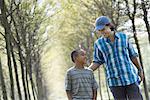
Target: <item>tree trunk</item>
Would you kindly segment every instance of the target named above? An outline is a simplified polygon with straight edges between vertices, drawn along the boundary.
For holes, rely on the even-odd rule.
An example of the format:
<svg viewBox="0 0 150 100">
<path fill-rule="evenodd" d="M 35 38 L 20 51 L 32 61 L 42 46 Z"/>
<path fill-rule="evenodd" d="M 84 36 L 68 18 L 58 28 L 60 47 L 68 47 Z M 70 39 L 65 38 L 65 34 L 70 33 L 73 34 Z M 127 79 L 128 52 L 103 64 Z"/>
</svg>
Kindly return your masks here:
<svg viewBox="0 0 150 100">
<path fill-rule="evenodd" d="M 28 97 L 27 92 L 25 80 L 25 72 L 23 71 L 25 71 L 24 67 L 25 67 L 23 56 L 21 46 L 20 40 L 21 42 L 21 40 L 19 36 L 16 23 L 12 15 L 11 14 L 11 18 L 14 24 L 15 29 L 16 33 L 17 41 L 19 42 L 16 42 L 17 47 L 19 56 L 19 58 L 21 69 L 22 80 L 24 91 L 24 96 L 25 100 L 28 100 L 28 98 L 27 95 Z M 15 40 L 15 39 L 14 38 L 14 40 Z"/>
<path fill-rule="evenodd" d="M 22 50 L 21 52 L 21 47 L 18 45 L 19 56 L 21 68 L 22 79 L 24 91 L 24 94 L 25 100 L 28 100 L 27 89 L 25 81 L 25 76 L 24 69 L 25 71 L 24 67 L 25 67 L 23 62 L 24 60 L 23 59 Z M 26 77 L 27 77 L 27 76 L 26 75 Z"/>
<path fill-rule="evenodd" d="M 25 88 L 27 88 L 28 100 L 31 100 L 31 97 L 29 89 L 29 82 L 28 78 L 29 74 L 28 76 L 28 71 L 26 67 L 26 81 L 27 87 Z M 27 68 L 27 65 L 26 66 Z"/>
<path fill-rule="evenodd" d="M 138 52 L 141 65 L 143 67 L 143 71 L 144 69 L 142 59 L 140 48 L 138 41 L 137 36 L 135 25 L 135 18 L 137 6 L 136 0 L 133 0 L 133 11 L 134 9 L 133 13 L 130 12 L 129 3 L 128 5 L 128 0 L 125 0 L 127 8 L 127 14 L 130 19 L 132 22 L 132 26 L 134 37 L 135 43 L 137 47 Z M 145 78 L 144 78 L 143 82 L 144 86 L 144 90 L 146 98 L 146 100 L 149 100 L 149 98 L 147 86 Z"/>
<path fill-rule="evenodd" d="M 90 65 L 91 63 L 91 51 L 90 53 L 91 49 L 90 51 L 90 44 L 91 46 L 90 41 L 90 36 L 87 35 L 87 40 L 86 38 L 87 42 L 87 65 Z"/>
<path fill-rule="evenodd" d="M 144 72 L 144 70 L 143 63 L 141 53 L 140 47 L 138 41 L 137 37 L 136 34 L 137 36 L 136 32 L 134 19 L 132 19 L 132 24 L 134 36 L 135 43 L 137 47 L 138 52 L 141 65 L 143 69 Z M 146 79 L 144 78 L 143 82 L 145 95 L 146 99 L 147 100 L 149 100 L 148 88 L 147 87 Z M 144 74 L 145 76 L 145 73 Z"/>
<path fill-rule="evenodd" d="M 145 23 L 148 35 L 149 45 L 150 43 L 150 27 L 147 16 L 148 16 L 148 11 L 147 10 L 149 9 L 146 9 L 146 5 L 144 0 L 141 0 L 141 4 L 143 12 L 144 16 L 143 14 L 144 19 L 143 19 Z"/>
<path fill-rule="evenodd" d="M 100 96 L 101 100 L 103 100 L 102 90 L 100 89 L 102 89 L 101 86 L 101 78 L 100 71 L 100 67 L 98 68 L 98 72 L 99 84 L 99 88 Z"/>
<path fill-rule="evenodd" d="M 1 81 L 0 79 L 2 86 L 1 84 L 2 88 L 1 86 L 2 89 L 3 97 L 4 100 L 8 100 L 7 93 L 4 80 L 2 68 L 1 59 L 0 60 L 0 77 Z"/>
<path fill-rule="evenodd" d="M 2 0 L 0 0 L 1 2 L 2 3 L 1 8 L 2 18 L 1 22 L 3 27 L 4 27 L 5 33 L 5 39 L 6 45 L 7 59 L 8 62 L 7 62 L 9 70 L 10 81 L 11 91 L 11 99 L 14 100 L 15 100 L 14 93 L 14 86 L 13 75 L 11 63 L 11 58 L 10 43 L 10 34 L 11 30 L 9 29 L 11 29 L 7 19 L 6 13 L 7 11 L 6 10 L 6 6 L 4 0 L 1 1 Z"/>
<path fill-rule="evenodd" d="M 32 92 L 34 99 L 35 100 L 36 100 L 36 91 L 35 87 L 32 76 L 32 66 L 30 61 L 29 65 L 30 69 L 29 68 L 30 72 L 29 70 L 29 76 L 31 84 Z"/>
<path fill-rule="evenodd" d="M 33 70 L 32 63 L 33 55 L 32 54 L 34 42 L 33 44 L 33 36 L 34 36 L 32 32 L 28 34 L 28 40 L 29 38 L 28 42 L 29 42 L 27 46 L 26 44 L 26 53 L 27 57 L 26 55 L 27 61 L 28 62 L 26 62 L 28 66 L 28 72 L 31 85 L 32 91 L 33 96 L 34 100 L 36 100 L 36 91 L 35 86 L 32 75 L 32 68 Z"/>
<path fill-rule="evenodd" d="M 17 66 L 16 59 L 15 59 L 14 51 L 13 51 L 13 46 L 12 46 L 12 43 L 10 43 L 11 54 L 12 54 L 13 64 L 14 64 L 15 76 L 16 76 L 16 84 L 17 84 L 17 89 L 18 89 L 19 99 L 22 100 L 22 94 L 21 94 L 21 90 L 20 89 L 19 77 L 18 77 L 18 66 Z M 10 38 L 10 42 L 12 37 Z M 11 35 L 12 36 L 12 35 Z"/>
<path fill-rule="evenodd" d="M 35 66 L 34 70 L 36 74 L 36 80 L 37 88 L 38 94 L 37 92 L 38 96 L 37 95 L 38 99 L 39 100 L 48 100 L 47 97 L 46 91 L 45 90 L 44 92 L 45 88 L 43 84 L 42 76 L 41 69 L 40 59 L 41 59 L 39 51 L 39 49 L 36 53 L 35 51 L 34 58 L 35 65 L 36 67 Z"/>
</svg>

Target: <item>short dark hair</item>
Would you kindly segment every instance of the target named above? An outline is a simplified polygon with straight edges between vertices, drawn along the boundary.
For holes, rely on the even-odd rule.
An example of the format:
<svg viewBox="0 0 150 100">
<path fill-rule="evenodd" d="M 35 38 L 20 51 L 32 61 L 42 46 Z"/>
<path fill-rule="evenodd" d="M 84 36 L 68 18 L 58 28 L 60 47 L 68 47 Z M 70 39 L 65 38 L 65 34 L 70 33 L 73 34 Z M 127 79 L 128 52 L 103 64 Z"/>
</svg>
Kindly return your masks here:
<svg viewBox="0 0 150 100">
<path fill-rule="evenodd" d="M 71 59 L 74 63 L 75 62 L 75 58 L 78 56 L 79 50 L 80 49 L 76 49 L 72 51 L 71 54 Z"/>
</svg>

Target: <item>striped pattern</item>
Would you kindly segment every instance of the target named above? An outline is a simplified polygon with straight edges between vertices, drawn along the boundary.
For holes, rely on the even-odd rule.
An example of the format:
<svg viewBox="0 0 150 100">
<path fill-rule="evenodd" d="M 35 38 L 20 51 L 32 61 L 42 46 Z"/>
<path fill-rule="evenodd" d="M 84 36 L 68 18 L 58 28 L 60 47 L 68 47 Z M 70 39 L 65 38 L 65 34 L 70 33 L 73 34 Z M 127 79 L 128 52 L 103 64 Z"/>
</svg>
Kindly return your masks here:
<svg viewBox="0 0 150 100">
<path fill-rule="evenodd" d="M 97 40 L 94 45 L 93 62 L 96 63 L 102 64 L 105 63 L 106 67 L 106 75 L 109 87 L 110 86 L 123 86 L 128 85 L 134 83 L 138 81 L 138 77 L 137 72 L 134 65 L 131 60 L 132 57 L 137 57 L 138 55 L 135 51 L 132 45 L 128 40 L 128 36 L 121 32 L 119 32 L 115 34 L 115 40 L 112 44 L 111 42 L 108 38 L 104 38 L 102 37 Z"/>
<path fill-rule="evenodd" d="M 92 70 L 86 68 L 84 69 L 78 69 L 74 67 L 70 68 L 67 72 L 67 74 L 65 80 L 65 86 L 66 90 L 70 90 L 72 93 L 73 100 L 92 100 L 93 89 L 97 89 L 98 87 L 93 74 Z"/>
</svg>

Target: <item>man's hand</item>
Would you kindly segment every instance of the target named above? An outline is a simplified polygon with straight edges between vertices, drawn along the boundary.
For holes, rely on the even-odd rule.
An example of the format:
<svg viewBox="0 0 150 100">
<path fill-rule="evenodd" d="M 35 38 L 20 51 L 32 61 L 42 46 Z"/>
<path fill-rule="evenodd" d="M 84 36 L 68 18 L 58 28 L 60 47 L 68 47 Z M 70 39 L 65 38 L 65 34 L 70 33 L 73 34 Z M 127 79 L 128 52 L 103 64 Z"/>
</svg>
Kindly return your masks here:
<svg viewBox="0 0 150 100">
<path fill-rule="evenodd" d="M 94 71 L 101 65 L 97 63 L 90 63 L 92 64 L 88 67 Z"/>
<path fill-rule="evenodd" d="M 137 67 L 138 71 L 138 75 L 140 76 L 141 80 L 139 81 L 143 81 L 144 79 L 144 73 L 140 63 L 138 59 L 136 58 L 138 57 L 134 57 L 130 59 L 132 60 L 132 61 L 135 66 Z"/>
<path fill-rule="evenodd" d="M 141 67 L 138 71 L 138 75 L 140 76 L 141 80 L 139 81 L 143 81 L 144 79 L 144 73 L 142 68 Z"/>
</svg>

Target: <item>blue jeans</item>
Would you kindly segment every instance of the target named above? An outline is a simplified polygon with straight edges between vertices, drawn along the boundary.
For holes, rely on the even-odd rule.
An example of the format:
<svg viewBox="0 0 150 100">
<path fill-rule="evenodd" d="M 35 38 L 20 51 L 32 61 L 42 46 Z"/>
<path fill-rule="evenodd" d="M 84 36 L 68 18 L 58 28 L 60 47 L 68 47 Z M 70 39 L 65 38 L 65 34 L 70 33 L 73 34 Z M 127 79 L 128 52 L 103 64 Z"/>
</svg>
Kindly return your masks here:
<svg viewBox="0 0 150 100">
<path fill-rule="evenodd" d="M 115 100 L 143 100 L 143 98 L 138 85 L 135 83 L 134 84 L 123 86 L 111 86 L 110 89 L 113 95 Z"/>
</svg>

